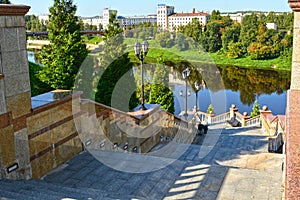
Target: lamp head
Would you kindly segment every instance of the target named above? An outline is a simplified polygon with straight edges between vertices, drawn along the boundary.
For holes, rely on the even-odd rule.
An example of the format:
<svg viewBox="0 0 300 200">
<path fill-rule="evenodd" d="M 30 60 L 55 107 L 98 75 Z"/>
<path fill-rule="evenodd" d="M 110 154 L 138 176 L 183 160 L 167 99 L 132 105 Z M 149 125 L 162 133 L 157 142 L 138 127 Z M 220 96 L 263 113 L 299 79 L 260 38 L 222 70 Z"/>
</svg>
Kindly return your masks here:
<svg viewBox="0 0 300 200">
<path fill-rule="evenodd" d="M 198 81 L 195 82 L 195 87 L 197 91 L 200 89 L 200 85 Z"/>
<path fill-rule="evenodd" d="M 187 67 L 186 69 L 182 71 L 182 75 L 184 79 L 187 79 L 189 77 L 190 73 L 190 69 Z"/>
<path fill-rule="evenodd" d="M 144 40 L 142 44 L 142 48 L 144 55 L 145 56 L 146 56 L 148 52 L 149 44 L 146 39 L 145 42 Z"/>
<path fill-rule="evenodd" d="M 134 49 L 136 56 L 139 56 L 141 52 L 141 44 L 138 42 L 137 41 L 134 45 Z"/>
</svg>

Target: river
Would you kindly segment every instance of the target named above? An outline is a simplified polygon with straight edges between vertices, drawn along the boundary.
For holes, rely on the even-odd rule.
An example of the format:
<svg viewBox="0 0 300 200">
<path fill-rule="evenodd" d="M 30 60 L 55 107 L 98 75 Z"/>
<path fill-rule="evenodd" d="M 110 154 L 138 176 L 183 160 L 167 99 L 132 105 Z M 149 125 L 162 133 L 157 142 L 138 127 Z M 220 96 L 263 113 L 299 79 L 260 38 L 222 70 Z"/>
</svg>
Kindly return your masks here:
<svg viewBox="0 0 300 200">
<path fill-rule="evenodd" d="M 222 83 L 223 87 L 215 89 L 215 82 L 211 80 L 207 80 L 203 79 L 202 83 L 204 83 L 202 88 L 198 93 L 198 104 L 197 104 L 201 111 L 206 111 L 211 102 L 215 108 L 216 106 L 216 114 L 221 114 L 218 112 L 229 111 L 231 104 L 235 104 L 241 113 L 246 112 L 251 113 L 254 101 L 257 100 L 261 107 L 267 105 L 274 115 L 281 114 L 285 114 L 286 108 L 286 94 L 290 84 L 290 72 L 269 70 L 253 69 L 247 69 L 230 66 L 225 67 L 218 67 L 218 70 L 214 73 L 219 73 L 222 78 Z M 170 87 L 173 92 L 175 107 L 175 114 L 178 115 L 181 111 L 185 109 L 184 100 L 184 93 L 181 97 L 180 91 L 185 91 L 185 84 L 177 71 L 175 76 L 174 74 L 174 70 L 170 70 L 170 80 L 175 77 L 177 79 L 170 81 Z M 187 99 L 187 104 L 188 110 L 192 110 L 196 103 L 196 94 L 194 90 L 193 84 L 195 80 L 189 80 L 187 90 L 191 92 Z M 153 65 L 150 67 L 145 69 L 146 73 L 146 77 L 150 80 L 153 74 Z M 34 55 L 34 53 L 29 51 L 28 54 L 28 60 L 32 62 L 36 62 Z M 217 108 L 220 104 L 222 108 Z M 138 74 L 138 70 L 134 70 Z M 208 84 L 212 87 L 207 87 Z"/>
</svg>

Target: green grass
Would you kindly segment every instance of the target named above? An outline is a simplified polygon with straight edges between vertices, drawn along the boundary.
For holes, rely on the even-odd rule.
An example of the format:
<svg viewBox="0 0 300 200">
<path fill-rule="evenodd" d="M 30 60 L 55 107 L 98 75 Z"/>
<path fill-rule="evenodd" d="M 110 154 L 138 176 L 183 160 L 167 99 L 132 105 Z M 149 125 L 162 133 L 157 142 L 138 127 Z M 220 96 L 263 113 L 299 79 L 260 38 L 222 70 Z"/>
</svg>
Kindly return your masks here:
<svg viewBox="0 0 300 200">
<path fill-rule="evenodd" d="M 169 60 L 175 62 L 182 60 L 186 60 L 190 62 L 197 63 L 207 63 L 219 65 L 228 65 L 242 67 L 250 68 L 267 69 L 291 70 L 291 61 L 287 61 L 287 60 L 281 57 L 273 59 L 267 60 L 252 60 L 247 56 L 242 58 L 236 59 L 232 59 L 228 58 L 226 54 L 218 52 L 219 53 L 206 53 L 195 48 L 184 51 L 180 51 L 174 46 L 171 48 L 161 48 L 156 40 L 149 40 L 149 51 L 147 56 L 145 60 L 147 62 L 156 62 L 158 57 L 163 54 L 165 60 Z M 137 39 L 131 38 L 125 38 L 125 44 L 127 44 L 127 50 L 129 53 L 129 55 L 133 62 L 138 62 L 138 61 L 134 54 L 133 50 L 133 46 Z"/>
</svg>

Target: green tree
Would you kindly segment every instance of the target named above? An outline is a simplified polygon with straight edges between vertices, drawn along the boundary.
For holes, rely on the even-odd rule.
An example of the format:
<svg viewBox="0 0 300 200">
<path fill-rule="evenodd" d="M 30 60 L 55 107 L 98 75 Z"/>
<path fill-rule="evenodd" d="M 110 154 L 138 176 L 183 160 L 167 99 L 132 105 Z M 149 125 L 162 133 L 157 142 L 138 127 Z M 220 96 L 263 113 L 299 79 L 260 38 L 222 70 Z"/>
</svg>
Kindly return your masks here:
<svg viewBox="0 0 300 200">
<path fill-rule="evenodd" d="M 77 74 L 82 63 L 86 57 L 88 53 L 86 49 L 86 45 L 82 43 L 80 32 L 80 25 L 77 17 L 75 16 L 77 7 L 74 5 L 72 0 L 54 0 L 54 4 L 49 10 L 50 12 L 48 30 L 48 35 L 50 42 L 50 44 L 43 47 L 39 55 L 44 66 L 43 70 L 40 71 L 39 75 L 41 80 L 56 89 L 72 89 L 74 85 L 75 78 Z"/>
<path fill-rule="evenodd" d="M 198 43 L 200 41 L 202 33 L 202 25 L 200 23 L 198 18 L 194 18 L 193 17 L 192 22 L 188 23 L 185 27 L 184 33 L 186 37 L 190 37 L 191 38 L 196 42 Z"/>
<path fill-rule="evenodd" d="M 253 105 L 252 110 L 250 117 L 254 117 L 260 115 L 260 106 L 257 101 L 258 100 L 256 100 Z"/>
<path fill-rule="evenodd" d="M 250 15 L 246 15 L 243 20 L 242 23 L 241 29 L 240 36 L 239 40 L 243 46 L 243 50 L 246 54 L 248 48 L 250 44 L 256 41 L 256 38 L 258 30 L 258 20 L 257 16 L 253 13 Z"/>
<path fill-rule="evenodd" d="M 228 46 L 227 51 L 227 53 L 226 53 L 228 57 L 229 58 L 233 58 L 235 59 L 241 57 L 243 53 L 242 48 L 242 44 L 239 42 L 233 43 L 235 42 L 231 41 Z"/>
<path fill-rule="evenodd" d="M 228 49 L 228 46 L 230 42 L 238 42 L 240 34 L 240 28 L 241 28 L 239 24 L 231 26 L 225 28 L 224 32 L 223 33 L 221 38 L 222 40 L 222 46 L 225 51 L 229 50 Z"/>
<path fill-rule="evenodd" d="M 207 113 L 209 114 L 213 114 L 214 112 L 214 106 L 213 108 L 212 104 L 210 104 L 207 109 Z"/>
<path fill-rule="evenodd" d="M 185 34 L 180 33 L 179 32 L 176 36 L 175 42 L 177 47 L 180 51 L 187 50 L 189 48 L 189 44 L 184 35 Z"/>
<path fill-rule="evenodd" d="M 119 26 L 118 21 L 117 23 L 116 13 L 112 13 L 110 16 L 108 28 L 104 30 L 104 39 L 105 43 L 103 47 L 103 52 L 100 57 L 102 70 L 95 79 L 97 79 L 98 83 L 96 89 L 95 100 L 100 103 L 116 108 L 123 111 L 128 111 L 138 105 L 138 99 L 135 91 L 136 87 L 136 84 L 132 73 L 127 73 L 132 71 L 132 63 L 131 63 L 127 53 L 125 51 L 126 46 L 124 43 L 124 38 L 122 32 L 123 31 Z M 125 82 L 122 82 L 123 88 L 118 90 L 118 96 L 116 99 L 112 99 L 113 97 L 113 93 L 117 84 L 121 80 Z M 125 101 L 129 99 L 129 102 Z M 128 94 L 130 96 L 128 99 Z"/>
<path fill-rule="evenodd" d="M 173 114 L 175 112 L 174 103 L 174 99 L 172 90 L 168 87 L 169 85 L 169 72 L 168 69 L 170 68 L 163 64 L 163 55 L 160 55 L 158 59 L 159 64 L 157 64 L 155 69 L 153 81 L 153 85 L 151 87 L 149 99 L 149 103 L 154 104 L 160 104 L 161 108 Z"/>
<path fill-rule="evenodd" d="M 171 39 L 171 34 L 169 32 L 165 31 L 157 34 L 156 35 L 156 40 L 157 40 L 161 47 L 166 48 L 166 47 L 169 48 L 173 46 L 174 45 L 174 41 L 175 40 Z"/>
<path fill-rule="evenodd" d="M 12 3 L 8 0 L 0 0 L 0 4 L 10 4 Z"/>
<path fill-rule="evenodd" d="M 206 25 L 204 34 L 203 35 L 202 40 L 201 42 L 204 49 L 209 52 L 215 52 L 221 49 L 222 45 L 221 34 L 222 36 L 221 32 L 220 27 L 221 29 L 221 24 L 217 22 L 211 22 Z"/>
<path fill-rule="evenodd" d="M 222 17 L 219 10 L 213 10 L 211 14 L 210 21 L 217 21 L 222 19 Z"/>
</svg>

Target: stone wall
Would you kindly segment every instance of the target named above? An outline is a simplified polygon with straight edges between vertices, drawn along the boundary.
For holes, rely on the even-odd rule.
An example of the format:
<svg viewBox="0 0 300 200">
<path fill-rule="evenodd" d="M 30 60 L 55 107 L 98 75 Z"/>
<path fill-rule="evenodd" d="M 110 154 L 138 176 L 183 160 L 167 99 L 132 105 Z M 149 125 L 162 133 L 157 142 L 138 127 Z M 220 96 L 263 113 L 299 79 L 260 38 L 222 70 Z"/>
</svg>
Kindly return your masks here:
<svg viewBox="0 0 300 200">
<path fill-rule="evenodd" d="M 73 113 L 72 105 L 80 102 L 80 94 L 76 94 L 70 95 L 38 107 L 32 110 L 32 113 L 26 117 L 28 132 L 29 152 L 29 156 L 31 164 L 33 178 L 39 178 L 48 172 L 62 164 L 83 150 L 81 141 L 78 134 L 74 121 L 84 113 Z M 53 91 L 52 93 L 58 94 L 62 92 L 59 91 Z M 33 99 L 38 100 L 38 96 Z"/>
<path fill-rule="evenodd" d="M 26 39 L 24 23 L 24 16 L 31 7 L 25 6 L 5 5 L 1 4 L 0 8 L 0 90 L 0 150 L 1 154 L 0 159 L 0 173 L 2 178 L 9 178 L 14 179 L 31 177 L 31 172 L 28 154 L 29 148 L 27 138 L 26 115 L 31 112 L 31 100 L 30 91 L 29 72 L 26 47 Z"/>
<path fill-rule="evenodd" d="M 192 143 L 196 133 L 195 124 L 186 122 L 175 116 L 159 109 L 159 107 L 149 111 L 150 114 L 146 114 L 143 118 L 134 117 L 134 113 L 127 113 L 116 110 L 101 104 L 90 101 L 87 101 L 82 104 L 82 110 L 87 114 L 81 115 L 80 122 L 78 121 L 77 129 L 80 129 L 80 137 L 83 143 L 88 150 L 124 151 L 125 144 L 128 147 L 125 151 L 140 153 L 146 153 L 162 141 L 167 142 L 173 140 L 179 143 Z"/>
<path fill-rule="evenodd" d="M 290 7 L 294 10 L 294 27 L 293 50 L 292 65 L 291 86 L 288 92 L 287 97 L 286 125 L 287 134 L 286 137 L 286 157 L 285 170 L 286 174 L 285 187 L 285 199 L 299 199 L 300 195 L 300 156 L 300 117 L 299 119 L 300 108 L 300 53 L 300 0 L 289 0 Z"/>
<path fill-rule="evenodd" d="M 63 163 L 78 153 L 82 151 L 82 144 L 75 126 L 74 120 L 83 113 L 72 113 L 72 105 L 74 101 L 80 102 L 80 94 L 69 95 L 65 98 L 60 91 L 56 91 L 55 96 L 63 98 L 57 98 L 49 103 L 47 98 L 45 102 L 37 100 L 37 97 L 31 98 L 31 93 L 29 75 L 29 69 L 27 57 L 25 27 L 24 16 L 28 11 L 30 7 L 21 5 L 14 5 L 0 4 L 0 179 L 4 178 L 9 179 L 20 179 L 39 178 Z M 34 99 L 36 99 L 38 105 L 33 105 Z"/>
</svg>

